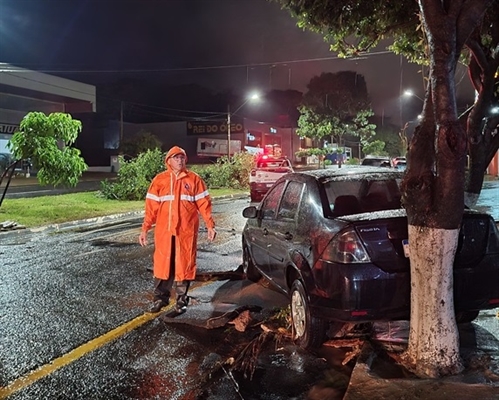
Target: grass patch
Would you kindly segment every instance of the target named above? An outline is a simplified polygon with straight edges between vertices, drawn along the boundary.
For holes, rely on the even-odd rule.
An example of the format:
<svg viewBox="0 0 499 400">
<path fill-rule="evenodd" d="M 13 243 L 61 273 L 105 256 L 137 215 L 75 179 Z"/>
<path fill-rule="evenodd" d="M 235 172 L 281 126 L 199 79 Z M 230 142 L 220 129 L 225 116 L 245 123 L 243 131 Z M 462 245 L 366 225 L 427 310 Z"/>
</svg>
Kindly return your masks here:
<svg viewBox="0 0 499 400">
<path fill-rule="evenodd" d="M 0 209 L 0 223 L 6 221 L 13 221 L 20 225 L 30 228 L 53 224 L 79 220 L 102 216 L 135 211 L 142 211 L 144 208 L 144 201 L 122 201 L 106 199 L 99 195 L 99 191 L 93 192 L 84 192 L 58 195 L 54 196 L 44 196 L 31 198 L 11 199 L 4 199 Z M 247 191 L 241 191 L 230 189 L 209 189 L 210 193 L 212 197 L 216 197 L 237 194 L 247 193 Z"/>
</svg>

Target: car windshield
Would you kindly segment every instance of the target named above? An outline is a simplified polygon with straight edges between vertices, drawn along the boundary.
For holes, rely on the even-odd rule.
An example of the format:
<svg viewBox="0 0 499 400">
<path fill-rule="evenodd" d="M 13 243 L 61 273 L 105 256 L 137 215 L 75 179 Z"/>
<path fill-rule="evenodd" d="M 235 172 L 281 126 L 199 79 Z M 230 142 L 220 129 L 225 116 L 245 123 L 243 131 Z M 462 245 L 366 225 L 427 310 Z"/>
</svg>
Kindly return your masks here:
<svg viewBox="0 0 499 400">
<path fill-rule="evenodd" d="M 358 213 L 388 210 L 401 208 L 401 195 L 399 187 L 400 181 L 394 178 L 388 179 L 387 178 L 379 179 L 368 177 L 370 178 L 364 178 L 333 181 L 327 181 L 324 185 L 330 208 L 332 212 L 335 216 L 344 215 L 349 215 Z"/>
</svg>

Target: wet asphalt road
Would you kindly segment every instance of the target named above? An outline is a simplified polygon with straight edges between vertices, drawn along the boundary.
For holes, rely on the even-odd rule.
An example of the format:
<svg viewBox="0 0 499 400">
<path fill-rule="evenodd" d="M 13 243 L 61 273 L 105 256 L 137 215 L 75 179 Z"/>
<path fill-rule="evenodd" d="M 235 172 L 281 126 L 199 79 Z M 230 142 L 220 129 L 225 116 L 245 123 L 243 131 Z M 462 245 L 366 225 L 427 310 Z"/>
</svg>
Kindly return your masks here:
<svg viewBox="0 0 499 400">
<path fill-rule="evenodd" d="M 110 224 L 58 232 L 50 229 L 35 233 L 27 230 L 0 234 L 0 259 L 2 263 L 2 279 L 0 283 L 0 399 L 24 400 L 41 399 L 255 399 L 264 398 L 279 400 L 303 396 L 333 365 L 346 383 L 352 368 L 333 364 L 344 358 L 345 349 L 325 349 L 331 362 L 326 361 L 323 355 L 313 355 L 288 344 L 277 349 L 275 343 L 270 340 L 265 358 L 261 359 L 253 379 L 241 372 L 230 372 L 222 363 L 231 357 L 237 357 L 257 332 L 261 332 L 259 326 L 245 333 L 237 332 L 231 325 L 209 330 L 202 326 L 207 317 L 197 316 L 195 309 L 230 298 L 229 303 L 247 302 L 269 310 L 288 303 L 284 296 L 262 286 L 237 278 L 231 281 L 222 280 L 207 284 L 200 280 L 190 292 L 202 305 L 189 307 L 188 312 L 172 321 L 164 318 L 164 314 L 147 313 L 152 297 L 152 274 L 146 269 L 150 265 L 153 247 L 140 248 L 137 241 L 142 218 L 132 218 Z M 228 273 L 236 271 L 241 262 L 241 232 L 244 222 L 240 211 L 250 203 L 247 199 L 217 201 L 214 206 L 214 217 L 217 222 L 218 237 L 214 243 L 208 242 L 201 231 L 199 243 L 198 272 L 199 276 Z M 180 319 L 186 317 L 194 319 L 183 323 Z"/>
<path fill-rule="evenodd" d="M 147 311 L 151 299 L 152 277 L 146 268 L 151 263 L 152 245 L 142 249 L 137 242 L 141 219 L 136 219 L 94 229 L 56 233 L 19 231 L 0 237 L 0 255 L 2 262 L 2 279 L 0 283 L 0 385 L 4 387 L 12 383 L 21 384 L 18 380 L 42 365 L 51 370 L 51 362 L 92 341 L 137 318 L 152 316 Z M 170 325 L 156 317 L 120 336 L 107 338 L 105 344 L 96 343 L 63 361 L 67 365 L 51 372 L 37 382 L 28 376 L 28 384 L 8 397 L 14 399 L 119 399 L 148 398 L 179 399 L 199 388 L 200 368 L 206 356 L 210 354 L 210 340 L 199 340 L 193 330 Z M 200 234 L 199 272 L 227 271 L 236 270 L 241 261 L 240 242 L 241 221 L 240 212 L 247 200 L 222 202 L 215 206 L 214 215 L 217 221 L 219 237 L 216 243 L 207 243 Z M 206 333 L 201 329 L 197 335 Z"/>
</svg>

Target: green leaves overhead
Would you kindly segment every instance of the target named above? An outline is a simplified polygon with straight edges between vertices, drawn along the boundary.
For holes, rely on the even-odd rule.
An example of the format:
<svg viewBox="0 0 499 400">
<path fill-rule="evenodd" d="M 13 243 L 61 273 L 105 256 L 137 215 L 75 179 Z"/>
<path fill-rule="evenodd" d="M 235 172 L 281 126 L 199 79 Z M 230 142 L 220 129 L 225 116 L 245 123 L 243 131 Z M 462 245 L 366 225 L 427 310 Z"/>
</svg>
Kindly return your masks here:
<svg viewBox="0 0 499 400">
<path fill-rule="evenodd" d="M 422 33 L 419 27 L 419 10 L 417 1 L 378 0 L 363 1 L 359 0 L 350 1 L 326 0 L 273 0 L 278 2 L 296 18 L 298 26 L 321 34 L 327 43 L 331 44 L 331 50 L 337 53 L 341 57 L 357 56 L 376 47 L 382 40 L 390 37 L 394 39 L 392 50 L 396 52 L 401 52 L 405 55 L 416 60 L 423 60 L 424 49 L 422 40 Z"/>
</svg>

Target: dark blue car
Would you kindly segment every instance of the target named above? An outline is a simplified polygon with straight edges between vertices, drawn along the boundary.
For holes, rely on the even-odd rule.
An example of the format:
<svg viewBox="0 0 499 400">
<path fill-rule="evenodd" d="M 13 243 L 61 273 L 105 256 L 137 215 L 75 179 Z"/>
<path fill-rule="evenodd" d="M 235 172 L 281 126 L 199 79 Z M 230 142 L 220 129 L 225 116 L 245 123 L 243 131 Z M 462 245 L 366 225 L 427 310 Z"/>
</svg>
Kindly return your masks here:
<svg viewBox="0 0 499 400">
<path fill-rule="evenodd" d="M 408 225 L 405 211 L 402 207 L 399 186 L 403 173 L 392 168 L 346 166 L 341 169 L 325 169 L 291 173 L 278 180 L 258 206 L 245 208 L 242 213 L 247 219 L 242 238 L 244 268 L 249 279 L 256 281 L 263 277 L 276 288 L 289 296 L 296 340 L 304 347 L 319 347 L 326 338 L 326 332 L 335 333 L 346 323 L 359 323 L 383 320 L 408 320 L 410 313 L 410 267 L 406 246 L 408 235 Z M 454 303 L 458 322 L 468 322 L 477 317 L 479 310 L 499 307 L 499 233 L 493 218 L 488 214 L 466 210 L 463 217 L 454 267 Z"/>
</svg>

